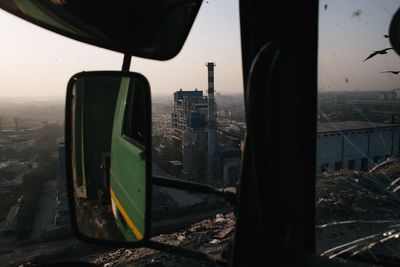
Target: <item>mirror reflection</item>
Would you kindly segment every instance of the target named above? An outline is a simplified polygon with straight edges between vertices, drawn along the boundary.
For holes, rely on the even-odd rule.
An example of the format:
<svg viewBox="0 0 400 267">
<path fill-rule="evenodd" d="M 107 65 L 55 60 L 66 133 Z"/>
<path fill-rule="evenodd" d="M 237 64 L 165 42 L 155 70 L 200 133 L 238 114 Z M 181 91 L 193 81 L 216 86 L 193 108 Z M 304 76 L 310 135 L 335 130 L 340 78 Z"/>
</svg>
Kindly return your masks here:
<svg viewBox="0 0 400 267">
<path fill-rule="evenodd" d="M 73 193 L 75 204 L 75 212 L 76 223 L 80 233 L 87 237 L 106 240 L 135 241 L 144 239 L 146 230 L 147 214 L 148 177 L 151 177 L 148 171 L 147 148 L 149 147 L 150 121 L 148 84 L 137 77 L 117 72 L 93 72 L 75 75 L 72 79 L 69 99 L 70 103 L 71 129 L 70 155 L 72 171 L 70 176 L 73 180 Z"/>
</svg>

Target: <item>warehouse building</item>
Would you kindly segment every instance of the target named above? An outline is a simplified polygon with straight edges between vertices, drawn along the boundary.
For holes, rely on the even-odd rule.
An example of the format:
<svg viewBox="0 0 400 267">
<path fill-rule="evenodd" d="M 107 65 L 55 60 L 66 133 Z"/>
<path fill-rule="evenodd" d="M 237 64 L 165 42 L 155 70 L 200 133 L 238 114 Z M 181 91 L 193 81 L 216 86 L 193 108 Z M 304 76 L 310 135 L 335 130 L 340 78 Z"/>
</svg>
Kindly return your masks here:
<svg viewBox="0 0 400 267">
<path fill-rule="evenodd" d="M 399 154 L 400 136 L 400 125 L 396 124 L 387 124 L 356 121 L 347 121 L 345 122 L 323 123 L 318 124 L 317 145 L 317 172 L 332 171 L 336 171 L 342 169 L 346 169 L 361 170 L 365 171 L 375 164 L 391 156 Z"/>
</svg>

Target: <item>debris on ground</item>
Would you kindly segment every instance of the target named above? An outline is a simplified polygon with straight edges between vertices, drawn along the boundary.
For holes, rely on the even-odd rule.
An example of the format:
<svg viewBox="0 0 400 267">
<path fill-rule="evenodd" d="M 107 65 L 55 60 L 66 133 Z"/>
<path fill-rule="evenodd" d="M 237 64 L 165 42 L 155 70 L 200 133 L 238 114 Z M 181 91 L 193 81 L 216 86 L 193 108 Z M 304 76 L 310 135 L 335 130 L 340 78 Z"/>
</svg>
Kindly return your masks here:
<svg viewBox="0 0 400 267">
<path fill-rule="evenodd" d="M 220 257 L 228 249 L 235 225 L 234 213 L 229 213 L 225 215 L 217 214 L 214 218 L 195 223 L 188 228 L 175 233 L 156 236 L 151 240 L 163 243 L 203 252 L 211 256 Z M 107 266 L 119 266 L 129 263 L 138 266 L 208 266 L 207 263 L 201 262 L 187 258 L 180 257 L 146 248 L 130 249 L 121 249 L 123 248 L 108 252 L 98 255 L 94 255 L 87 258 L 91 263 Z"/>
<path fill-rule="evenodd" d="M 400 159 L 389 159 L 377 165 L 367 172 L 351 170 L 343 170 L 332 173 L 320 173 L 316 179 L 316 232 L 317 252 L 323 255 L 331 257 L 348 255 L 352 257 L 366 252 L 373 258 L 377 254 L 400 258 L 400 243 L 398 238 L 400 231 Z M 393 251 L 399 251 L 395 256 Z"/>
<path fill-rule="evenodd" d="M 316 178 L 316 233 L 317 253 L 330 257 L 355 256 L 367 253 L 372 258 L 386 255 L 395 258 L 400 258 L 400 159 L 389 159 L 366 172 L 351 170 L 343 170 L 331 173 L 319 173 Z M 220 257 L 228 254 L 235 226 L 235 218 L 233 213 L 220 212 L 213 217 L 193 224 L 189 227 L 171 233 L 158 235 L 151 239 L 155 241 L 194 250 L 203 252 L 213 257 Z M 107 267 L 130 264 L 137 266 L 209 266 L 209 263 L 194 260 L 146 248 L 129 249 L 122 248 L 118 249 L 105 249 L 100 252 L 93 249 L 78 259 Z M 70 249 L 75 256 L 78 250 L 84 252 L 81 244 L 79 248 Z"/>
<path fill-rule="evenodd" d="M 382 220 L 389 219 L 391 220 L 400 219 L 400 194 L 391 185 L 398 177 L 389 175 L 384 172 L 380 172 L 366 173 L 346 170 L 330 174 L 324 173 L 318 176 L 316 180 L 316 205 L 317 219 L 316 224 L 323 224 L 334 221 L 355 220 Z M 400 174 L 400 165 L 396 164 L 399 168 Z"/>
</svg>

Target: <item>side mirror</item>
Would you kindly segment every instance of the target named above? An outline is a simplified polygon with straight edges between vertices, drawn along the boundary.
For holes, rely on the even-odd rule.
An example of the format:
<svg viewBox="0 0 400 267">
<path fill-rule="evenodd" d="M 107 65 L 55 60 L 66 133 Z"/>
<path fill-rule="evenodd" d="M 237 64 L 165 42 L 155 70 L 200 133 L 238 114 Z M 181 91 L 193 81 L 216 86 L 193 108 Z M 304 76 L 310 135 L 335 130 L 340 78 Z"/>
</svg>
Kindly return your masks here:
<svg viewBox="0 0 400 267">
<path fill-rule="evenodd" d="M 73 229 L 79 238 L 88 241 L 128 241 L 139 243 L 146 240 L 150 236 L 151 179 L 151 109 L 150 86 L 145 77 L 136 73 L 112 71 L 80 72 L 71 78 L 68 84 L 66 102 L 66 132 L 65 130 L 67 176 Z"/>
<path fill-rule="evenodd" d="M 84 1 L 48 0 L 10 0 L 8 1 L 0 1 L 0 8 L 23 19 L 49 30 L 79 41 L 130 55 L 147 58 L 162 60 L 172 59 L 181 49 L 187 37 L 201 5 L 202 0 L 188 0 L 144 1 L 102 1 L 88 2 Z"/>
<path fill-rule="evenodd" d="M 399 8 L 394 15 L 391 22 L 389 30 L 389 35 L 390 41 L 394 50 L 396 51 L 399 56 L 400 54 L 400 8 Z"/>
</svg>

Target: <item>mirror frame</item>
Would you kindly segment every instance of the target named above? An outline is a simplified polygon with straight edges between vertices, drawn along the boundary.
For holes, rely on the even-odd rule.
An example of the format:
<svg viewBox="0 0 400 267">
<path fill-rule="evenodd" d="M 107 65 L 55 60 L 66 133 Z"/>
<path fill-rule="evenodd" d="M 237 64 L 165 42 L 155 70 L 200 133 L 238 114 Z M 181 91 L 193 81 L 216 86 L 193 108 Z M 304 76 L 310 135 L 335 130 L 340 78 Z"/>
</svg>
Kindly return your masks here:
<svg viewBox="0 0 400 267">
<path fill-rule="evenodd" d="M 177 44 L 171 47 L 170 52 L 154 51 L 145 46 L 133 48 L 124 48 L 120 46 L 109 44 L 104 40 L 81 36 L 74 34 L 36 19 L 12 8 L 8 5 L 0 2 L 0 8 L 9 13 L 15 16 L 31 23 L 45 29 L 68 38 L 94 46 L 118 52 L 132 56 L 140 57 L 149 59 L 165 61 L 174 58 L 182 49 L 190 32 L 202 4 L 203 0 L 192 0 L 190 1 L 178 1 L 170 7 L 166 8 L 166 12 L 170 11 L 172 6 L 173 9 L 180 6 L 190 5 L 194 5 L 193 15 L 185 26 L 182 35 Z M 169 46 L 168 42 L 159 45 L 162 46 Z M 157 8 L 163 8 L 160 4 Z M 163 16 L 159 17 L 163 19 Z M 147 28 L 147 25 L 143 26 Z"/>
<path fill-rule="evenodd" d="M 148 80 L 142 74 L 126 71 L 91 71 L 89 72 L 81 72 L 74 75 L 69 79 L 66 92 L 65 115 L 65 161 L 68 199 L 70 211 L 71 227 L 74 234 L 80 240 L 92 244 L 109 246 L 110 247 L 119 247 L 132 248 L 143 247 L 148 245 L 151 232 L 152 191 L 152 144 L 151 140 L 152 122 L 152 112 L 150 86 Z M 77 80 L 84 77 L 102 77 L 110 76 L 114 77 L 118 76 L 125 77 L 129 77 L 141 80 L 146 88 L 145 91 L 146 97 L 145 101 L 147 102 L 146 109 L 147 132 L 149 136 L 146 140 L 146 151 L 145 155 L 146 159 L 146 201 L 145 224 L 145 229 L 142 240 L 136 241 L 134 242 L 114 240 L 105 240 L 93 238 L 82 234 L 77 223 L 75 202 L 74 197 L 74 188 L 72 176 L 72 108 L 72 98 L 73 88 L 76 81 Z"/>
<path fill-rule="evenodd" d="M 392 46 L 397 54 L 400 55 L 400 7 L 395 13 L 392 18 L 389 29 L 389 39 Z"/>
</svg>

